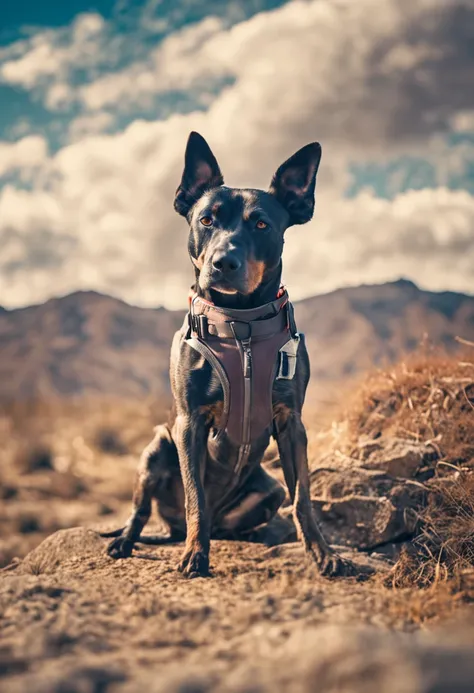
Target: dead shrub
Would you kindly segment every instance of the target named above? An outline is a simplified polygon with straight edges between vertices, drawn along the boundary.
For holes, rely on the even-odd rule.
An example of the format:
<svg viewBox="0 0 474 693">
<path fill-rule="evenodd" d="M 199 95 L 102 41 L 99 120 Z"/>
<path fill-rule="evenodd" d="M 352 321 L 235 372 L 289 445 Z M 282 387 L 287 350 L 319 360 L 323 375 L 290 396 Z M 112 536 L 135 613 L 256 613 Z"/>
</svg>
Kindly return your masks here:
<svg viewBox="0 0 474 693">
<path fill-rule="evenodd" d="M 348 412 L 349 436 L 352 443 L 361 437 L 375 439 L 381 436 L 393 436 L 432 443 L 437 446 L 440 457 L 445 463 L 461 466 L 474 464 L 474 362 L 470 359 L 460 360 L 438 354 L 421 354 L 406 360 L 386 371 L 378 371 L 370 375 L 353 398 Z"/>
<path fill-rule="evenodd" d="M 474 474 L 470 472 L 435 480 L 431 484 L 426 507 L 419 512 L 419 532 L 408 549 L 404 550 L 393 571 L 392 581 L 395 586 L 407 586 L 414 585 L 425 587 L 438 582 L 453 580 L 458 583 L 460 588 L 468 586 L 470 572 L 474 575 Z"/>
<path fill-rule="evenodd" d="M 344 415 L 333 423 L 329 442 L 324 440 L 324 454 L 319 461 L 319 466 L 324 466 L 324 458 L 332 455 L 341 459 L 358 461 L 361 447 L 370 445 L 371 441 L 388 442 L 392 437 L 430 445 L 436 452 L 437 461 L 431 472 L 433 477 L 424 480 L 419 506 L 414 508 L 415 518 L 414 539 L 403 551 L 389 578 L 390 585 L 398 587 L 425 587 L 447 583 L 450 592 L 474 597 L 474 362 L 472 349 L 464 355 L 450 356 L 426 348 L 387 369 L 375 371 L 367 376 L 346 400 Z"/>
</svg>

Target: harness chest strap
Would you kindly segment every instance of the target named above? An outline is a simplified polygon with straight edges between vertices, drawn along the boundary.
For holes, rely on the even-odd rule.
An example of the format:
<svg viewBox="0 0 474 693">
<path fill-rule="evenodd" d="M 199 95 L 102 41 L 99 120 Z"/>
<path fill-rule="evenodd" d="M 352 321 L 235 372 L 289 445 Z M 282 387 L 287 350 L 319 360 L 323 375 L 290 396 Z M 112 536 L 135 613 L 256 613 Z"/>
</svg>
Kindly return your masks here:
<svg viewBox="0 0 474 693">
<path fill-rule="evenodd" d="M 248 310 L 219 308 L 195 295 L 191 300 L 189 313 L 183 327 L 188 344 L 206 358 L 219 377 L 224 393 L 224 404 L 219 434 L 225 431 L 234 444 L 238 445 L 240 450 L 238 467 L 244 465 L 251 444 L 272 424 L 272 390 L 274 377 L 289 378 L 294 377 L 298 339 L 293 314 L 293 308 L 285 290 L 276 300 L 255 309 Z"/>
</svg>

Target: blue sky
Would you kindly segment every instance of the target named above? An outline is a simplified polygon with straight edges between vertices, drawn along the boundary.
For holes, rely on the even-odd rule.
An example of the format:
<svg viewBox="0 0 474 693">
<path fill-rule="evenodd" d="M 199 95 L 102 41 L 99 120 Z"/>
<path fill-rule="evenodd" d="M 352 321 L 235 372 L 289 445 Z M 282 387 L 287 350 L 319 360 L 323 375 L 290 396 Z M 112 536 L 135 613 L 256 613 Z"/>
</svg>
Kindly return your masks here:
<svg viewBox="0 0 474 693">
<path fill-rule="evenodd" d="M 214 149 L 229 184 L 265 186 L 281 161 L 310 140 L 319 140 L 323 147 L 323 161 L 318 183 L 316 217 L 307 227 L 288 231 L 284 274 L 295 296 L 303 296 L 348 284 L 392 280 L 404 275 L 430 289 L 474 292 L 474 0 L 386 0 L 234 0 L 227 2 L 199 0 L 100 0 L 94 3 L 20 0 L 3 7 L 0 47 L 0 305 L 22 305 L 81 288 L 99 289 L 143 305 L 180 305 L 190 279 L 183 222 L 172 211 L 172 199 L 179 177 L 186 137 L 191 128 L 201 131 Z"/>
<path fill-rule="evenodd" d="M 85 2 L 81 0 L 69 0 L 65 3 L 61 0 L 50 0 L 46 2 L 39 3 L 34 0 L 18 0 L 6 4 L 2 8 L 2 26 L 0 30 L 0 39 L 3 45 L 22 36 L 26 27 L 53 27 L 68 24 L 79 12 L 99 12 L 105 17 L 110 17 L 114 10 L 115 0 L 101 0 L 94 2 Z"/>
</svg>

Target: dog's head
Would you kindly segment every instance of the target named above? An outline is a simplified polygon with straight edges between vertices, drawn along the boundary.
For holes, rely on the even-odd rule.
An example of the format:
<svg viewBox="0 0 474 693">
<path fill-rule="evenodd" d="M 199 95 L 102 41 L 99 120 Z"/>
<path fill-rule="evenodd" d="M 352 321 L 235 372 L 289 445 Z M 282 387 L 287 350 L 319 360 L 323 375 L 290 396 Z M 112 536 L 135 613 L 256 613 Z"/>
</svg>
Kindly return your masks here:
<svg viewBox="0 0 474 693">
<path fill-rule="evenodd" d="M 176 211 L 187 218 L 190 228 L 188 248 L 196 273 L 197 286 L 203 294 L 221 302 L 224 295 L 251 296 L 262 291 L 265 286 L 279 284 L 281 273 L 281 260 L 284 232 L 291 225 L 307 223 L 313 215 L 315 182 L 322 150 L 318 143 L 309 144 L 298 151 L 278 168 L 267 191 L 226 187 L 217 161 L 204 138 L 192 131 L 187 144 L 183 176 L 177 191 L 174 204 Z"/>
</svg>

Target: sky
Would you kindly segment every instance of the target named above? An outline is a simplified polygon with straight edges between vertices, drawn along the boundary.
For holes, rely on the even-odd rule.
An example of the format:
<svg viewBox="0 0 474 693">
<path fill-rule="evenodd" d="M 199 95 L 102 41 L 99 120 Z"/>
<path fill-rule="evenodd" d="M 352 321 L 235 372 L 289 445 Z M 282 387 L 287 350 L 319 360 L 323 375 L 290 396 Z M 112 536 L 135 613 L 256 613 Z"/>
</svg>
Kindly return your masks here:
<svg viewBox="0 0 474 693">
<path fill-rule="evenodd" d="M 317 183 L 315 217 L 309 224 L 287 230 L 284 257 L 284 279 L 294 299 L 350 285 L 391 281 L 404 276 L 427 290 L 474 292 L 474 0 L 68 0 L 16 0 L 3 8 L 0 29 L 0 305 L 10 308 L 36 303 L 80 289 L 95 289 L 139 305 L 183 308 L 193 275 L 186 248 L 186 222 L 173 211 L 173 196 L 181 176 L 186 138 L 192 129 L 205 136 L 219 161 L 227 185 L 267 188 L 275 169 L 298 148 L 313 140 L 322 143 L 323 156 Z"/>
</svg>

